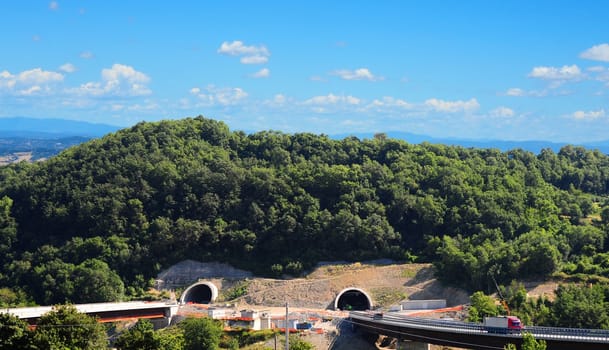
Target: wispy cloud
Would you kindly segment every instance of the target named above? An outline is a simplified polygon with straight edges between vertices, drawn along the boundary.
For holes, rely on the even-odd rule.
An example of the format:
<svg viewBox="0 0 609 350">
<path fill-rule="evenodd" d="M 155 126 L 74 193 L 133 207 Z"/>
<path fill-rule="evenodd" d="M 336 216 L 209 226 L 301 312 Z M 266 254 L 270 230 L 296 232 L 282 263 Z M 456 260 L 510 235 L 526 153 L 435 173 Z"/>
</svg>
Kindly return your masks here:
<svg viewBox="0 0 609 350">
<path fill-rule="evenodd" d="M 81 58 L 86 59 L 91 59 L 95 56 L 94 55 L 91 51 L 85 51 L 80 54 L 80 56 Z"/>
<path fill-rule="evenodd" d="M 213 85 L 209 85 L 203 89 L 195 87 L 190 90 L 190 94 L 197 97 L 197 104 L 200 106 L 212 106 L 217 105 L 226 106 L 235 105 L 241 102 L 248 97 L 248 93 L 241 88 L 236 88 L 226 87 L 220 88 Z"/>
<path fill-rule="evenodd" d="M 526 93 L 523 89 L 517 88 L 509 88 L 505 93 L 505 95 L 510 96 L 525 96 L 526 94 Z"/>
<path fill-rule="evenodd" d="M 385 78 L 380 76 L 376 76 L 367 68 L 359 68 L 354 70 L 338 70 L 331 72 L 331 74 L 339 77 L 344 80 L 360 80 L 377 81 L 382 80 Z"/>
<path fill-rule="evenodd" d="M 326 95 L 316 96 L 304 101 L 304 104 L 309 105 L 335 105 L 340 103 L 344 103 L 350 105 L 356 105 L 360 104 L 361 100 L 357 98 L 350 95 L 346 96 L 342 96 L 331 94 Z"/>
<path fill-rule="evenodd" d="M 504 106 L 500 106 L 500 107 L 494 109 L 489 112 L 489 115 L 493 117 L 510 117 L 514 116 L 515 112 L 510 108 Z"/>
<path fill-rule="evenodd" d="M 59 67 L 59 71 L 60 70 L 66 73 L 72 73 L 76 71 L 76 67 L 72 64 L 70 63 L 66 63 Z"/>
<path fill-rule="evenodd" d="M 56 1 L 51 1 L 49 4 L 49 9 L 54 11 L 57 10 L 58 10 L 59 6 L 58 2 Z"/>
<path fill-rule="evenodd" d="M 250 75 L 250 77 L 255 78 L 268 78 L 270 75 L 270 71 L 268 68 L 264 68 Z"/>
<path fill-rule="evenodd" d="M 534 67 L 528 76 L 532 78 L 535 78 L 547 80 L 559 80 L 563 81 L 570 80 L 577 80 L 583 78 L 580 68 L 576 65 L 566 66 L 566 65 L 559 68 L 555 67 L 551 67 L 545 66 Z"/>
<path fill-rule="evenodd" d="M 592 77 L 591 78 L 598 81 L 604 82 L 607 87 L 609 87 L 609 68 L 608 68 L 601 66 L 592 66 L 594 67 L 590 67 L 586 70 L 591 73 Z"/>
<path fill-rule="evenodd" d="M 395 108 L 408 110 L 415 108 L 414 104 L 408 102 L 402 99 L 396 98 L 389 96 L 385 96 L 380 99 L 375 99 L 366 107 L 377 109 L 395 109 Z"/>
<path fill-rule="evenodd" d="M 477 110 L 480 106 L 477 100 L 473 98 L 467 101 L 458 100 L 456 101 L 449 101 L 433 98 L 425 101 L 424 105 L 430 108 L 434 111 L 439 112 L 453 113 L 462 112 L 471 112 Z"/>
<path fill-rule="evenodd" d="M 578 120 L 593 120 L 604 117 L 605 113 L 604 109 L 601 109 L 597 111 L 584 111 L 580 110 L 575 112 L 571 115 L 572 118 Z"/>
<path fill-rule="evenodd" d="M 237 40 L 232 42 L 223 42 L 220 47 L 217 51 L 220 54 L 234 56 L 241 56 L 240 62 L 244 64 L 262 64 L 267 63 L 270 56 L 270 52 L 264 45 L 256 46 L 253 45 L 249 46 L 245 45 L 242 41 Z"/>
<path fill-rule="evenodd" d="M 609 44 L 603 43 L 604 44 L 597 45 L 590 48 L 580 54 L 580 58 L 599 61 L 609 62 Z"/>
</svg>

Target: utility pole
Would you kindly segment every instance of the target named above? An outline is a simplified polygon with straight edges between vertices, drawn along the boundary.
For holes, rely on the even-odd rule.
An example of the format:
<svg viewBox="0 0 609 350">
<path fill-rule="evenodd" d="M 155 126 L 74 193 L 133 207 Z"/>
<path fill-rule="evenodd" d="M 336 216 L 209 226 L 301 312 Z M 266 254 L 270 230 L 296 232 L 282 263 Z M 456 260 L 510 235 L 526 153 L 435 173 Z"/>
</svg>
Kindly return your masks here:
<svg viewBox="0 0 609 350">
<path fill-rule="evenodd" d="M 285 339 L 286 337 L 285 344 L 285 350 L 289 350 L 289 319 L 288 302 L 286 302 L 286 310 L 285 329 Z"/>
</svg>

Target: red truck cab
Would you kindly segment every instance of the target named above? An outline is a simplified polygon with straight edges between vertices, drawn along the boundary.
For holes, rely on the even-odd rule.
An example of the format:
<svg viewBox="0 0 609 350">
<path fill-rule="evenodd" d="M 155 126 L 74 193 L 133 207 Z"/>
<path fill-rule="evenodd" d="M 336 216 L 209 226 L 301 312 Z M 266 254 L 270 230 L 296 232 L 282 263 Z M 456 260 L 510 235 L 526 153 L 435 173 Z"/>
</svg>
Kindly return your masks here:
<svg viewBox="0 0 609 350">
<path fill-rule="evenodd" d="M 523 329 L 523 327 L 522 323 L 518 317 L 513 316 L 509 316 L 507 317 L 508 323 L 508 329 L 516 331 L 519 331 Z"/>
</svg>

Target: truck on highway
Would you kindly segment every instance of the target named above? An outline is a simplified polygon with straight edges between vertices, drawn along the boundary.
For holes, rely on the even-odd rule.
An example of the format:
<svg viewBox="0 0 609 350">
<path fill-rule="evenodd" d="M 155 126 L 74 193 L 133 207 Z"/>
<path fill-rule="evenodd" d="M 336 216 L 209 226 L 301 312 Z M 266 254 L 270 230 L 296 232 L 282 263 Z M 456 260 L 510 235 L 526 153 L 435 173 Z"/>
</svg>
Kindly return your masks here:
<svg viewBox="0 0 609 350">
<path fill-rule="evenodd" d="M 484 317 L 483 324 L 484 328 L 490 333 L 504 333 L 502 334 L 511 333 L 520 333 L 523 328 L 522 323 L 518 317 L 512 316 L 497 316 L 495 317 Z"/>
</svg>

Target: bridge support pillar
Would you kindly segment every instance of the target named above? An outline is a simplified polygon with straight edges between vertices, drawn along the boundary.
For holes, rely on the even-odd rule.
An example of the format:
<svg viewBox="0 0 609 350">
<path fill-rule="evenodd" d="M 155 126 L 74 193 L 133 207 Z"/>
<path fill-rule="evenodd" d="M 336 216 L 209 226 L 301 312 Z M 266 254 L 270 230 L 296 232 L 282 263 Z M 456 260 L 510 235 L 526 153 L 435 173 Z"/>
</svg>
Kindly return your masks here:
<svg viewBox="0 0 609 350">
<path fill-rule="evenodd" d="M 423 343 L 414 341 L 402 341 L 402 340 L 398 342 L 398 344 L 397 349 L 402 350 L 429 350 L 431 346 L 427 343 Z"/>
</svg>

